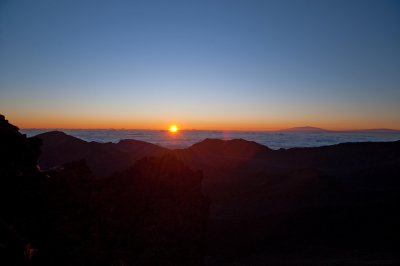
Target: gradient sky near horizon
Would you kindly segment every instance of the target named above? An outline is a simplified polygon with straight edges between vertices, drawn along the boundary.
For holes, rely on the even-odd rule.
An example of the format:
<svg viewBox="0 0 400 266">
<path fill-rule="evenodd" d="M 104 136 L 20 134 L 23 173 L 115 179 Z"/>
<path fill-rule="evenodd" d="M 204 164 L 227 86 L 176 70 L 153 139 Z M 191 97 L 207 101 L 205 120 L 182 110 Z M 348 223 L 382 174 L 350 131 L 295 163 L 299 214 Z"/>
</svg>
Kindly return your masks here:
<svg viewBox="0 0 400 266">
<path fill-rule="evenodd" d="M 310 125 L 332 129 L 391 128 L 400 129 L 400 2 L 387 0 L 331 1 L 218 1 L 84 1 L 62 0 L 12 1 L 2 0 L 0 4 L 0 111 L 13 123 L 23 128 L 135 128 L 164 129 L 173 122 L 186 129 L 245 129 L 258 130 Z"/>
</svg>

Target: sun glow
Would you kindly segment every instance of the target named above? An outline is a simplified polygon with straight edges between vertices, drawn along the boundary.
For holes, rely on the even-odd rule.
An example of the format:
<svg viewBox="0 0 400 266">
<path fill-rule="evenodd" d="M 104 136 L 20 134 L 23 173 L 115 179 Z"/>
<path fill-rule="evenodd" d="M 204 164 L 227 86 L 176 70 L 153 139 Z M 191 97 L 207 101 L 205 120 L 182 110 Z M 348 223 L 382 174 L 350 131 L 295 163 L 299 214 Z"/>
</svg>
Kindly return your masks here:
<svg viewBox="0 0 400 266">
<path fill-rule="evenodd" d="M 176 125 L 171 125 L 169 128 L 169 132 L 174 133 L 178 132 L 179 129 L 178 128 Z"/>
</svg>

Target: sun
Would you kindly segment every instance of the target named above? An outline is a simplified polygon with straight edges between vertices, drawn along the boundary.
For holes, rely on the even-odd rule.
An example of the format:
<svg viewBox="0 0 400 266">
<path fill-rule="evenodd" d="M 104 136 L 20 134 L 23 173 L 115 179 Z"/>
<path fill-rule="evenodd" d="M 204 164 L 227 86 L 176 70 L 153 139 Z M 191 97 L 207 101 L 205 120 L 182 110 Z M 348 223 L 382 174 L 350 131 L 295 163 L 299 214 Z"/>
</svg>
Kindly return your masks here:
<svg viewBox="0 0 400 266">
<path fill-rule="evenodd" d="M 169 128 L 169 132 L 174 133 L 178 132 L 179 129 L 178 129 L 177 125 L 171 125 Z"/>
</svg>

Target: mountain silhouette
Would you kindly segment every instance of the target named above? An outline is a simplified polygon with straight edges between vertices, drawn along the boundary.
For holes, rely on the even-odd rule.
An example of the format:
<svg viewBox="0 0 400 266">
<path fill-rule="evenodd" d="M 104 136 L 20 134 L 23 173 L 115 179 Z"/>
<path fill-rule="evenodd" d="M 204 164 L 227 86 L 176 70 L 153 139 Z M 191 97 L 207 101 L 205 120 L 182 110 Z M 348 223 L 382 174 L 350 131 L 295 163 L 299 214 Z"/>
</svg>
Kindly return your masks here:
<svg viewBox="0 0 400 266">
<path fill-rule="evenodd" d="M 3 167 L 11 178 L 1 180 L 16 180 L 3 183 L 3 207 L 9 206 L 1 218 L 18 229 L 18 237 L 5 226 L 1 227 L 8 235 L 7 241 L 0 242 L 12 247 L 5 252 L 15 259 L 21 250 L 42 250 L 40 261 L 62 262 L 66 265 L 93 265 L 119 263 L 142 265 L 201 265 L 204 261 L 206 265 L 325 265 L 335 261 L 339 264 L 367 264 L 373 262 L 395 266 L 399 261 L 396 244 L 400 238 L 398 227 L 400 216 L 397 210 L 400 199 L 400 141 L 347 143 L 313 148 L 297 148 L 273 150 L 257 143 L 240 139 L 232 140 L 207 139 L 184 149 L 169 150 L 156 145 L 134 140 L 123 140 L 118 143 L 100 143 L 83 141 L 60 132 L 45 133 L 31 139 L 25 137 L 3 119 L 3 132 L 11 132 L 17 142 L 12 142 L 10 136 L 0 135 L 10 148 L 2 153 Z M 44 144 L 38 161 L 41 171 L 36 165 L 41 140 Z M 19 182 L 21 173 L 29 182 Z M 45 234 L 47 240 L 41 243 L 33 240 L 41 240 Z M 26 224 L 27 218 L 34 221 Z M 30 204 L 23 206 L 28 199 Z"/>
<path fill-rule="evenodd" d="M 107 177 L 116 171 L 127 168 L 139 159 L 146 156 L 159 156 L 167 153 L 167 149 L 146 142 L 135 140 L 121 140 L 118 144 L 110 143 L 87 142 L 59 131 L 52 131 L 35 136 L 43 141 L 42 154 L 39 159 L 39 165 L 44 169 L 50 169 L 65 163 L 85 159 L 88 165 L 95 175 L 101 177 Z"/>
</svg>

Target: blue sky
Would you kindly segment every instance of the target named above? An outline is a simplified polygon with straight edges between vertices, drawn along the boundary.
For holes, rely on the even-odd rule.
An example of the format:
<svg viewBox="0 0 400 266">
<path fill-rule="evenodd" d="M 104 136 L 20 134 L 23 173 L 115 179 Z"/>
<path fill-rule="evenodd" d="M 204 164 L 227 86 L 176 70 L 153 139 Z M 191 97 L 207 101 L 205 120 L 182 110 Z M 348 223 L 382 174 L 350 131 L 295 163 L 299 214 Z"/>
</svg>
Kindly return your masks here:
<svg viewBox="0 0 400 266">
<path fill-rule="evenodd" d="M 240 129 L 268 129 L 293 126 L 312 125 L 335 129 L 384 127 L 389 128 L 400 128 L 400 3 L 396 1 L 148 1 L 4 1 L 0 1 L 0 112 L 21 127 L 94 127 L 163 128 L 170 123 L 177 123 L 187 128 Z"/>
</svg>

